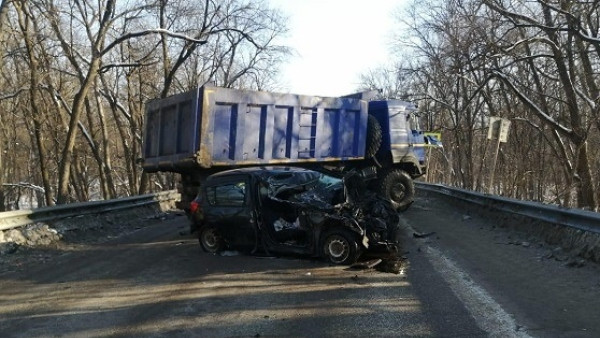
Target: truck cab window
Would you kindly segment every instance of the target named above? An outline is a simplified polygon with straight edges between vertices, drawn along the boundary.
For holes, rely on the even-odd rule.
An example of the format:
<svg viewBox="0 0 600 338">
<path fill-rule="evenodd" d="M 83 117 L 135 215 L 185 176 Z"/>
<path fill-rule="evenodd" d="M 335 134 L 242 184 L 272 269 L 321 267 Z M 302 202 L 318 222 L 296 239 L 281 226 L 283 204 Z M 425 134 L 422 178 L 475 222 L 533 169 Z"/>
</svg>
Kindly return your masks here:
<svg viewBox="0 0 600 338">
<path fill-rule="evenodd" d="M 408 115 L 409 121 L 409 125 L 411 130 L 416 131 L 420 131 L 421 129 L 420 127 L 419 118 L 417 114 L 412 113 Z"/>
</svg>

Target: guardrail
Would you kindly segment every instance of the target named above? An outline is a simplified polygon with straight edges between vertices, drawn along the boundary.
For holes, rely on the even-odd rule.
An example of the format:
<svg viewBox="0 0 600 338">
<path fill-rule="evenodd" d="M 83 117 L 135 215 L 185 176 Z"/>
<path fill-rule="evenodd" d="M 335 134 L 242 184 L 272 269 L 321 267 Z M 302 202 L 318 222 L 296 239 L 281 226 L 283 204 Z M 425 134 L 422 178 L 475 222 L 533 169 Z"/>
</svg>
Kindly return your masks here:
<svg viewBox="0 0 600 338">
<path fill-rule="evenodd" d="M 596 233 L 600 233 L 600 214 L 595 212 L 575 209 L 571 209 L 555 206 L 542 204 L 538 202 L 524 201 L 508 198 L 484 194 L 457 188 L 449 187 L 437 184 L 431 184 L 420 182 L 415 182 L 418 189 L 446 195 L 489 208 L 524 216 L 554 224 L 565 226 L 584 231 Z"/>
<path fill-rule="evenodd" d="M 150 194 L 103 201 L 97 201 L 67 204 L 63 205 L 27 210 L 21 210 L 5 212 L 0 213 L 0 231 L 18 227 L 33 223 L 51 221 L 83 215 L 95 214 L 133 208 L 174 200 L 179 198 L 179 194 L 174 190 Z"/>
</svg>

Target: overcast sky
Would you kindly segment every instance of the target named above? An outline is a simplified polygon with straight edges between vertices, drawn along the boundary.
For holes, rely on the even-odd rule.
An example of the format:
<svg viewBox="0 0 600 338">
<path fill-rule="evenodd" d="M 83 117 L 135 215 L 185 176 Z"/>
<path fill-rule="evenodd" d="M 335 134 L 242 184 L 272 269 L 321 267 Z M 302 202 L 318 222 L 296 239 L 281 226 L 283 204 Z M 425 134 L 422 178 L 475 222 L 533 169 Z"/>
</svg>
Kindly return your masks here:
<svg viewBox="0 0 600 338">
<path fill-rule="evenodd" d="M 392 12 L 405 1 L 398 0 L 269 0 L 273 6 L 282 10 L 290 19 L 288 23 L 290 33 L 283 43 L 293 48 L 297 54 L 284 66 L 281 81 L 287 91 L 297 94 L 328 96 L 339 96 L 355 92 L 358 85 L 360 74 L 389 61 L 388 46 L 393 25 Z"/>
</svg>

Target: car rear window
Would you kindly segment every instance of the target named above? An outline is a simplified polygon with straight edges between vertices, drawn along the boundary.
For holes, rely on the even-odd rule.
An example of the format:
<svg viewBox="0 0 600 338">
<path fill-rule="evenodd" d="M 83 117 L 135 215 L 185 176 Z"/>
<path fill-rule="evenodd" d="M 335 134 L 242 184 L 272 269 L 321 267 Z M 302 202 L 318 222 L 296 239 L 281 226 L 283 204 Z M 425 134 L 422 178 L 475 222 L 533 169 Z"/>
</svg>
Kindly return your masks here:
<svg viewBox="0 0 600 338">
<path fill-rule="evenodd" d="M 239 182 L 237 183 L 228 183 L 226 184 L 208 187 L 206 191 L 207 195 L 207 200 L 210 205 L 229 206 L 241 206 L 245 204 L 246 196 L 246 182 Z"/>
</svg>

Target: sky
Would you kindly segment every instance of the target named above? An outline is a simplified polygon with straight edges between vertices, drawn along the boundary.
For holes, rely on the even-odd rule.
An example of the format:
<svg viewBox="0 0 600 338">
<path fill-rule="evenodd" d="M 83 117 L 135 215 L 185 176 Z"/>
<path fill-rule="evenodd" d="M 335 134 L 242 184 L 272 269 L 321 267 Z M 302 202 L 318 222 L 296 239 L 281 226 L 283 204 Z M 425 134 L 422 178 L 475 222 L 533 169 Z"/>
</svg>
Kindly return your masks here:
<svg viewBox="0 0 600 338">
<path fill-rule="evenodd" d="M 269 0 L 272 6 L 281 10 L 289 17 L 288 26 L 290 31 L 287 37 L 279 42 L 294 49 L 295 53 L 283 67 L 280 79 L 284 91 L 296 94 L 327 96 L 340 96 L 356 92 L 359 85 L 359 75 L 384 64 L 391 62 L 390 58 L 389 45 L 394 24 L 393 13 L 405 1 L 397 0 Z"/>
</svg>

